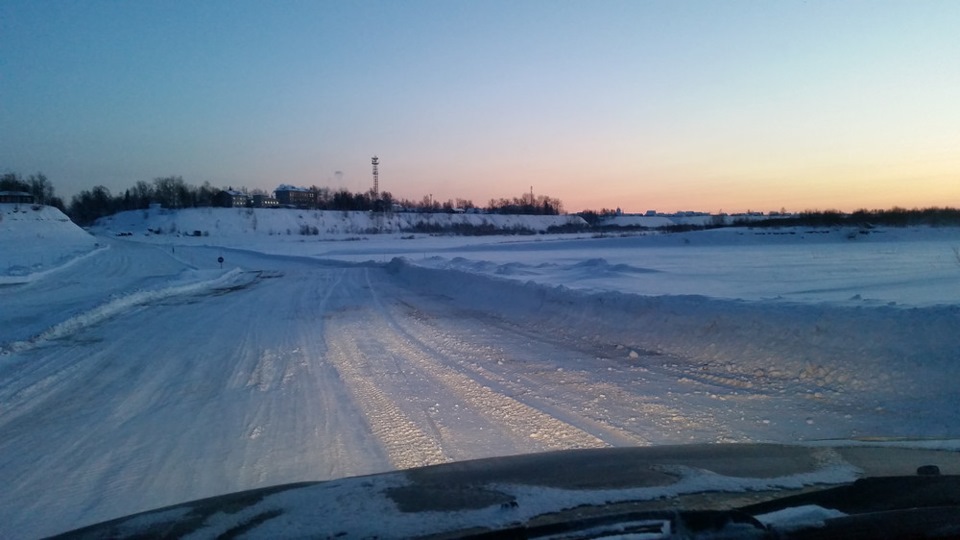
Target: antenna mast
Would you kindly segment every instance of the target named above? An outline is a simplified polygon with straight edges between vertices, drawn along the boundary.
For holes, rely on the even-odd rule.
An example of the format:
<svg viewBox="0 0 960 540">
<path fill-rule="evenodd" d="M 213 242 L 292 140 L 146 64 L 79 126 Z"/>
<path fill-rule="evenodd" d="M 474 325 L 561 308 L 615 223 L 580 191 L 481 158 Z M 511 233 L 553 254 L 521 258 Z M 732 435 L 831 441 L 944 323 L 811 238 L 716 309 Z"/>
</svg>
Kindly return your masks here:
<svg viewBox="0 0 960 540">
<path fill-rule="evenodd" d="M 377 156 L 374 156 L 371 161 L 372 165 L 373 183 L 373 194 L 375 198 L 379 198 L 379 193 L 378 170 L 379 160 Z"/>
</svg>

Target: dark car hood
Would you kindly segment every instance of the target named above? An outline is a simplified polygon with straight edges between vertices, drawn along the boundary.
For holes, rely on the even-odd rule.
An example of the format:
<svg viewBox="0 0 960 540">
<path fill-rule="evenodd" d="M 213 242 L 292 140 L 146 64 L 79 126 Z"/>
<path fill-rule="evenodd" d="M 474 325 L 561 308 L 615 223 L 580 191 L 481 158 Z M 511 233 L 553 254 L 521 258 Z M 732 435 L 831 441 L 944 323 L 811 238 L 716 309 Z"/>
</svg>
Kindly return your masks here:
<svg viewBox="0 0 960 540">
<path fill-rule="evenodd" d="M 852 484 L 862 477 L 916 476 L 918 468 L 935 464 L 943 475 L 960 475 L 960 456 L 950 440 L 941 445 L 903 442 L 882 444 L 848 441 L 801 445 L 755 444 L 715 444 L 574 450 L 466 461 L 332 481 L 295 483 L 228 494 L 136 514 L 65 533 L 63 537 L 77 538 L 180 537 L 190 534 L 205 538 L 244 536 L 257 538 L 298 537 L 368 537 L 391 538 L 427 536 L 448 537 L 508 530 L 573 518 L 580 520 L 625 512 L 635 517 L 640 513 L 719 511 L 761 505 L 770 500 Z"/>
</svg>

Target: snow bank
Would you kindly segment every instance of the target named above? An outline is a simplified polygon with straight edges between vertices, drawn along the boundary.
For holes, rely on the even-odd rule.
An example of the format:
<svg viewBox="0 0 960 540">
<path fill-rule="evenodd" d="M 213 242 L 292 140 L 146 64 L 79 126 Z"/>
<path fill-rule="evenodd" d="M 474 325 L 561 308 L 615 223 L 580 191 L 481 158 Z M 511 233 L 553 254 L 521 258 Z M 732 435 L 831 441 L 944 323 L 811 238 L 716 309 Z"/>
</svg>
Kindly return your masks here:
<svg viewBox="0 0 960 540">
<path fill-rule="evenodd" d="M 176 296 L 192 294 L 209 290 L 238 287 L 252 282 L 256 277 L 255 273 L 245 272 L 239 269 L 234 269 L 226 272 L 200 271 L 185 272 L 181 277 L 179 284 L 171 285 L 158 289 L 138 291 L 109 300 L 94 308 L 71 317 L 49 328 L 31 339 L 9 343 L 0 349 L 0 354 L 16 353 L 37 347 L 49 341 L 66 337 L 137 306 Z"/>
<path fill-rule="evenodd" d="M 694 296 L 644 296 L 614 292 L 593 292 L 458 271 L 417 267 L 398 257 L 387 268 L 414 289 L 448 297 L 473 309 L 495 313 L 513 323 L 543 335 L 556 335 L 580 341 L 598 351 L 636 363 L 647 363 L 713 384 L 759 392 L 775 392 L 793 384 L 808 383 L 824 394 L 867 393 L 880 405 L 924 393 L 931 400 L 951 398 L 950 386 L 960 373 L 957 357 L 960 352 L 960 305 L 905 309 L 892 306 L 856 307 L 826 304 L 800 304 L 769 302 L 749 302 Z M 690 374 L 690 364 L 699 365 L 703 375 Z M 661 366 L 660 355 L 671 359 Z M 684 366 L 671 365 L 679 360 Z"/>
<path fill-rule="evenodd" d="M 193 208 L 177 210 L 142 210 L 125 212 L 99 220 L 94 230 L 102 234 L 136 234 L 139 238 L 148 235 L 171 235 L 208 237 L 219 239 L 240 235 L 249 236 L 308 236 L 331 237 L 350 235 L 408 231 L 420 227 L 448 228 L 457 226 L 488 227 L 503 231 L 522 230 L 542 232 L 551 227 L 585 223 L 577 216 L 490 215 L 480 214 L 412 213 L 396 213 L 379 215 L 369 212 L 249 208 Z"/>
<path fill-rule="evenodd" d="M 864 307 L 891 304 L 917 307 L 960 303 L 960 266 L 955 252 L 960 244 L 960 228 L 857 229 L 853 228 L 785 228 L 778 230 L 730 228 L 674 234 L 650 233 L 617 237 L 552 239 L 536 237 L 541 242 L 520 242 L 466 246 L 451 248 L 414 250 L 412 241 L 403 252 L 399 247 L 377 251 L 372 241 L 365 251 L 372 254 L 421 255 L 415 259 L 417 265 L 468 271 L 594 291 L 615 291 L 649 295 L 697 295 L 733 299 L 813 303 L 825 302 Z"/>
<path fill-rule="evenodd" d="M 48 272 L 70 261 L 76 257 L 90 252 L 98 247 L 96 239 L 70 221 L 61 211 L 54 207 L 22 204 L 0 203 L 0 284 L 20 283 L 35 279 L 38 272 Z"/>
<path fill-rule="evenodd" d="M 735 221 L 758 221 L 772 218 L 768 216 L 748 215 L 723 216 L 717 215 L 702 215 L 698 214 L 688 215 L 641 215 L 632 214 L 624 215 L 605 216 L 601 220 L 599 225 L 611 227 L 638 227 L 655 228 L 675 226 L 688 226 L 701 227 L 711 225 L 720 218 L 722 223 L 731 224 Z"/>
<path fill-rule="evenodd" d="M 604 217 L 599 224 L 603 226 L 624 227 L 643 227 L 654 228 L 674 226 L 681 224 L 680 219 L 663 216 L 625 215 Z M 705 223 L 696 222 L 691 224 L 700 225 L 704 225 Z M 705 221 L 703 218 L 697 221 Z"/>
</svg>

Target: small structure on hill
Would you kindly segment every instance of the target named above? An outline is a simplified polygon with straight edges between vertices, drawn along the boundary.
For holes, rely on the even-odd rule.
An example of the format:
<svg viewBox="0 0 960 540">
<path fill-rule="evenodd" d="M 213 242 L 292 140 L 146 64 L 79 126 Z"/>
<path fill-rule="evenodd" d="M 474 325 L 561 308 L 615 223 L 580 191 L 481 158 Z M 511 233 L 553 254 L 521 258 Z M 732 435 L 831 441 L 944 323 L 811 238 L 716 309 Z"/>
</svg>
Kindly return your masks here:
<svg viewBox="0 0 960 540">
<path fill-rule="evenodd" d="M 275 191 L 275 196 L 279 204 L 284 206 L 300 208 L 308 208 L 316 206 L 316 193 L 303 187 L 281 184 Z"/>
<path fill-rule="evenodd" d="M 217 206 L 226 207 L 248 207 L 251 199 L 245 194 L 241 192 L 233 190 L 222 190 L 217 194 L 215 199 Z"/>
<path fill-rule="evenodd" d="M 256 208 L 277 208 L 280 206 L 280 202 L 275 198 L 265 194 L 254 194 L 252 197 L 252 206 Z"/>
<path fill-rule="evenodd" d="M 35 200 L 34 196 L 28 192 L 18 191 L 0 191 L 0 203 L 29 204 L 33 204 Z"/>
</svg>

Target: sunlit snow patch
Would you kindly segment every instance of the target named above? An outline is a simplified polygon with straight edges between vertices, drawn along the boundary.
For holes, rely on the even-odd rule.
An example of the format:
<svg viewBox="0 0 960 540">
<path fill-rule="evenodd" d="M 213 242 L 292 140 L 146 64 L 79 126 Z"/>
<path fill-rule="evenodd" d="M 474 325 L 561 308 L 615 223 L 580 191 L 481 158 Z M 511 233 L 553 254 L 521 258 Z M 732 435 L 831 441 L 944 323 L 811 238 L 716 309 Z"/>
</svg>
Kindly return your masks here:
<svg viewBox="0 0 960 540">
<path fill-rule="evenodd" d="M 834 509 L 830 509 L 815 505 L 803 505 L 754 516 L 759 521 L 768 527 L 781 531 L 785 531 L 824 526 L 826 520 L 848 516 L 846 514 Z"/>
</svg>

